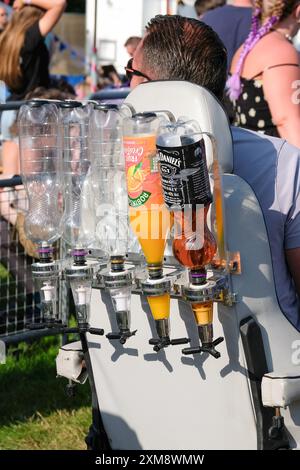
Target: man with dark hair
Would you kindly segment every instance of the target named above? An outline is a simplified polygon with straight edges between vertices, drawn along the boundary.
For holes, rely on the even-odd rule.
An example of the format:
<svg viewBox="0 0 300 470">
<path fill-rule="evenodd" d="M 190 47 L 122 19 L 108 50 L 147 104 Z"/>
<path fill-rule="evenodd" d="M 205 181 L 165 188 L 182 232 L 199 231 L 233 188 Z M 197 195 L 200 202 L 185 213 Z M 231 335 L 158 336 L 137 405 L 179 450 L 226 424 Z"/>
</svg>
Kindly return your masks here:
<svg viewBox="0 0 300 470">
<path fill-rule="evenodd" d="M 289 321 L 300 331 L 300 170 L 300 151 L 282 139 L 275 138 L 232 126 L 233 146 L 233 173 L 245 180 L 255 193 L 263 213 L 269 240 L 277 298 L 282 311 Z M 131 78 L 131 86 L 134 87 L 147 81 L 163 79 L 186 80 L 205 87 L 219 98 L 223 95 L 226 76 L 226 51 L 221 41 L 211 28 L 200 21 L 178 16 L 157 16 L 146 26 L 146 33 L 139 45 L 133 58 L 132 68 L 128 71 Z"/>
<path fill-rule="evenodd" d="M 146 28 L 146 35 L 138 46 L 134 55 L 132 66 L 138 70 L 149 70 L 148 76 L 153 80 L 158 79 L 173 79 L 184 80 L 201 85 L 210 89 L 218 98 L 222 99 L 227 75 L 226 66 L 226 50 L 215 32 L 208 26 L 194 19 L 174 15 L 170 16 L 157 16 L 150 21 Z M 133 73 L 131 84 L 132 88 L 146 79 Z"/>
<path fill-rule="evenodd" d="M 124 46 L 125 47 L 127 52 L 130 56 L 131 57 L 133 57 L 135 51 L 138 45 L 141 40 L 141 37 L 137 36 L 132 36 L 128 38 L 125 43 Z"/>
</svg>

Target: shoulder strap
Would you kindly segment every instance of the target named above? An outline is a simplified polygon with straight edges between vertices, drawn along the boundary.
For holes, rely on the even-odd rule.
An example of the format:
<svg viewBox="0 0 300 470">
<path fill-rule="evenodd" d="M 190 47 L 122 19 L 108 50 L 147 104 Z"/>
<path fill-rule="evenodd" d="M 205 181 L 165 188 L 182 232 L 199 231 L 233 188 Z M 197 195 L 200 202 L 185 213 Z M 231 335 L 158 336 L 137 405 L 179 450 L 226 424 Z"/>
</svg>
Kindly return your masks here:
<svg viewBox="0 0 300 470">
<path fill-rule="evenodd" d="M 266 71 L 274 68 L 286 66 L 292 66 L 299 67 L 299 64 L 293 63 L 285 63 L 281 64 L 277 64 L 272 66 L 267 67 L 262 71 L 257 74 L 250 79 L 252 80 L 263 74 Z"/>
</svg>

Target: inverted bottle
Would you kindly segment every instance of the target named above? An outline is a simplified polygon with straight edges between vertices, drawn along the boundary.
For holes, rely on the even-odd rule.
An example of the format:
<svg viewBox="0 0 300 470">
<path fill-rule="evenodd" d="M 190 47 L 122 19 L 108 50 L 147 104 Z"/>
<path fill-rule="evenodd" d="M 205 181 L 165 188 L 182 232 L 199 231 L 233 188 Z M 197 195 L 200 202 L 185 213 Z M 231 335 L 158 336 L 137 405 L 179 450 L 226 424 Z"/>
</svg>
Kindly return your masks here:
<svg viewBox="0 0 300 470">
<path fill-rule="evenodd" d="M 198 328 L 201 344 L 200 348 L 186 348 L 182 351 L 185 355 L 203 351 L 208 352 L 215 357 L 219 357 L 219 353 L 213 347 L 222 340 L 213 340 L 213 330 L 212 326 L 213 314 L 214 282 L 207 280 L 206 266 L 212 261 L 217 249 L 216 242 L 213 235 L 208 228 L 206 219 L 212 198 L 206 159 L 204 140 L 198 125 L 195 121 L 178 120 L 176 124 L 170 123 L 160 126 L 157 143 L 160 171 L 165 202 L 174 217 L 174 230 L 173 253 L 176 258 L 181 264 L 189 269 L 190 282 L 183 290 L 184 297 L 191 305 Z"/>
<path fill-rule="evenodd" d="M 124 115 L 116 104 L 94 104 L 91 122 L 91 139 L 92 161 L 91 168 L 87 179 L 90 189 L 92 204 L 92 217 L 94 225 L 95 241 L 91 246 L 101 250 L 110 259 L 110 267 L 108 271 L 99 273 L 103 278 L 105 286 L 111 297 L 116 323 L 118 329 L 106 335 L 109 340 L 118 340 L 122 345 L 137 332 L 131 330 L 131 319 L 130 308 L 132 284 L 132 273 L 125 267 L 125 257 L 128 251 L 128 215 L 127 192 L 125 174 L 125 166 L 122 142 L 122 123 Z"/>
<path fill-rule="evenodd" d="M 62 158 L 58 108 L 54 104 L 44 100 L 33 100 L 28 102 L 20 108 L 18 119 L 21 172 L 22 179 L 28 198 L 28 211 L 25 216 L 25 232 L 28 238 L 38 245 L 38 255 L 40 260 L 32 265 L 33 279 L 41 299 L 41 308 L 42 324 L 31 324 L 30 328 L 39 328 L 45 326 L 56 326 L 61 324 L 63 320 L 58 309 L 58 290 L 60 270 L 60 264 L 53 260 L 53 243 L 59 239 L 63 231 L 63 209 Z"/>
<path fill-rule="evenodd" d="M 158 162 L 156 152 L 156 138 L 158 126 L 160 121 L 155 113 L 140 113 L 129 118 L 125 118 L 123 124 L 123 139 L 125 158 L 130 222 L 132 229 L 138 239 L 146 259 L 149 277 L 142 285 L 144 293 L 147 297 L 153 318 L 154 318 L 159 339 L 150 339 L 150 344 L 154 345 L 154 350 L 157 351 L 171 344 L 176 344 L 170 338 L 169 320 L 170 314 L 170 285 L 163 275 L 163 261 L 166 242 L 172 223 L 172 218 L 164 203 L 158 167 Z M 179 340 L 182 344 L 189 341 L 185 338 Z"/>
<path fill-rule="evenodd" d="M 91 164 L 90 133 L 90 121 L 92 110 L 92 105 L 84 105 L 79 101 L 65 101 L 60 103 L 60 118 L 63 153 L 63 171 L 65 215 L 63 221 L 64 225 L 63 238 L 71 250 L 72 259 L 70 263 L 66 263 L 65 269 L 66 277 L 69 282 L 73 295 L 78 325 L 81 332 L 87 331 L 91 332 L 89 325 L 89 317 L 92 285 L 94 270 L 98 263 L 87 259 L 88 247 L 93 235 L 84 227 L 83 220 L 85 208 L 83 204 L 83 190 Z M 99 330 L 97 334 L 103 334 L 103 330 Z"/>
</svg>

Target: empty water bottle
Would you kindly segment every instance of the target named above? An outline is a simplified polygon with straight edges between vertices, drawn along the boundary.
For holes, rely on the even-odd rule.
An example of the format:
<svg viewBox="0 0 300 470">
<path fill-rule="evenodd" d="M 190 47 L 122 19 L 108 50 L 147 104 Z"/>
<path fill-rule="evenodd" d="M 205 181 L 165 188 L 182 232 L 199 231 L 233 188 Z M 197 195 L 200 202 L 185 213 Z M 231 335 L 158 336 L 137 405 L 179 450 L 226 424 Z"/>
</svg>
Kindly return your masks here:
<svg viewBox="0 0 300 470">
<path fill-rule="evenodd" d="M 128 219 L 127 196 L 125 174 L 125 168 L 122 145 L 122 121 L 124 117 L 117 106 L 113 105 L 104 105 L 100 104 L 94 106 L 91 122 L 91 169 L 87 181 L 86 193 L 89 193 L 94 220 L 94 245 L 104 251 L 110 256 L 114 256 L 118 255 L 125 256 L 128 246 Z"/>
<path fill-rule="evenodd" d="M 21 107 L 18 119 L 21 169 L 22 180 L 27 193 L 29 204 L 28 212 L 25 219 L 25 233 L 34 242 L 40 244 L 52 244 L 60 237 L 63 231 L 62 219 L 63 215 L 63 204 L 62 195 L 63 189 L 61 147 L 59 127 L 59 110 L 54 104 L 41 100 L 36 100 L 27 103 Z"/>
<path fill-rule="evenodd" d="M 52 244 L 59 239 L 63 231 L 63 198 L 61 141 L 59 129 L 59 111 L 55 104 L 40 100 L 29 102 L 21 107 L 18 120 L 22 180 L 28 196 L 29 208 L 25 218 L 25 233 L 31 240 L 39 245 L 38 249 L 40 261 L 32 264 L 32 272 L 36 290 L 40 292 L 41 306 L 41 314 L 44 325 L 55 326 L 63 322 L 58 307 L 58 291 L 60 268 L 59 263 L 54 261 L 52 255 Z M 32 328 L 41 327 L 43 324 L 32 324 Z"/>
<path fill-rule="evenodd" d="M 76 101 L 66 101 L 60 103 L 62 144 L 63 146 L 63 168 L 64 190 L 65 215 L 63 221 L 64 225 L 63 238 L 71 247 L 82 248 L 86 247 L 90 242 L 83 227 L 82 220 L 83 213 L 82 202 L 82 192 L 85 180 L 91 164 L 90 158 L 89 135 L 89 124 L 91 109 L 90 105 L 85 106 L 81 103 Z"/>
</svg>

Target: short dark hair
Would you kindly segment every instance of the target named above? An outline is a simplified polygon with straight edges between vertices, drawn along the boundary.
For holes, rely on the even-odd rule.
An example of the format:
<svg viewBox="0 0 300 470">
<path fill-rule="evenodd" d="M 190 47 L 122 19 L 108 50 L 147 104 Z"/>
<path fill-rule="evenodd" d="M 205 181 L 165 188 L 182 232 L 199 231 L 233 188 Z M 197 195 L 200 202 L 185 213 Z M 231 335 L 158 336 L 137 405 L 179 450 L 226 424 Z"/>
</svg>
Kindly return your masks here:
<svg viewBox="0 0 300 470">
<path fill-rule="evenodd" d="M 141 40 L 142 38 L 138 36 L 132 36 L 128 38 L 124 44 L 124 47 L 127 47 L 129 45 L 137 46 Z"/>
<path fill-rule="evenodd" d="M 142 49 L 142 59 L 143 71 L 150 74 L 152 79 L 162 79 L 185 80 L 205 87 L 222 100 L 227 76 L 227 53 L 225 47 L 217 35 L 209 26 L 198 20 L 177 15 L 159 15 L 150 20 L 146 28 L 146 34 L 143 40 Z"/>
</svg>

